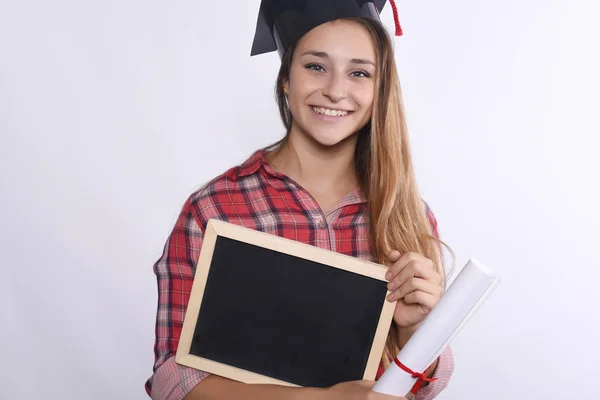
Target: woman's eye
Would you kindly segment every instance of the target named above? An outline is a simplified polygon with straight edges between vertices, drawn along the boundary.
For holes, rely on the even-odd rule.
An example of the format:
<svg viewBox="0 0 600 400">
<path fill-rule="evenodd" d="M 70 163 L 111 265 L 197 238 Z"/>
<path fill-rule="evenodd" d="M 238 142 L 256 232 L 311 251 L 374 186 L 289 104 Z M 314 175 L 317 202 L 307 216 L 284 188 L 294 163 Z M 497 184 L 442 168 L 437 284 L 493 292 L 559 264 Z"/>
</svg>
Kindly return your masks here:
<svg viewBox="0 0 600 400">
<path fill-rule="evenodd" d="M 371 76 L 366 72 L 362 71 L 356 71 L 351 74 L 351 75 L 357 77 L 365 77 L 367 78 Z"/>
<path fill-rule="evenodd" d="M 308 64 L 306 67 L 307 69 L 316 71 L 320 72 L 324 71 L 323 67 L 321 65 L 317 64 Z"/>
</svg>

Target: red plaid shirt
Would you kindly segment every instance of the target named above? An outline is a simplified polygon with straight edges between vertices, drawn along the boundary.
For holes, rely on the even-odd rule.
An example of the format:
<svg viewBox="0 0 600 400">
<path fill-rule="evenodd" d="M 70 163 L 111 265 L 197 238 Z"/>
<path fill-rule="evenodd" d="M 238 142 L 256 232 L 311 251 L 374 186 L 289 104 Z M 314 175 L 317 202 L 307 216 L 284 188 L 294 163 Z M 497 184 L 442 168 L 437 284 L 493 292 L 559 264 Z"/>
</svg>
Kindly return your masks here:
<svg viewBox="0 0 600 400">
<path fill-rule="evenodd" d="M 191 195 L 185 203 L 173 230 L 166 243 L 162 256 L 153 267 L 158 283 L 158 306 L 156 323 L 155 362 L 152 375 L 145 384 L 146 392 L 155 400 L 181 400 L 209 373 L 176 364 L 174 358 L 178 344 L 207 220 L 215 218 L 373 262 L 368 238 L 369 222 L 366 197 L 358 190 L 351 192 L 342 199 L 325 215 L 316 201 L 309 193 L 287 177 L 271 168 L 262 151 L 258 151 L 243 164 L 229 170 Z M 446 387 L 454 368 L 452 351 L 448 348 L 440 357 L 435 376 L 438 380 L 420 389 L 416 395 L 419 400 L 433 399 Z M 426 207 L 434 234 L 437 235 L 437 223 L 431 210 Z"/>
</svg>

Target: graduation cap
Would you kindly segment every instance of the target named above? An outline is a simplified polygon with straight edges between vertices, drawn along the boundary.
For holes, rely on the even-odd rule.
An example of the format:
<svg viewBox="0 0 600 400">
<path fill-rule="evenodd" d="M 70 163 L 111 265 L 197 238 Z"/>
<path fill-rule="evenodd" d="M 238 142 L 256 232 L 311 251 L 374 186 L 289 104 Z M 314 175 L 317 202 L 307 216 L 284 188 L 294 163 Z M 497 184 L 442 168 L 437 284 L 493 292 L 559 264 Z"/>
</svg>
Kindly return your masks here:
<svg viewBox="0 0 600 400">
<path fill-rule="evenodd" d="M 369 17 L 380 21 L 379 15 L 388 0 L 262 0 L 259 12 L 251 56 L 277 51 L 281 57 L 290 46 L 310 30 L 324 23 L 341 18 L 358 17 Z M 394 0 L 390 0 L 394 15 L 396 31 L 396 36 L 402 35 L 402 30 L 398 21 L 397 9 Z"/>
</svg>

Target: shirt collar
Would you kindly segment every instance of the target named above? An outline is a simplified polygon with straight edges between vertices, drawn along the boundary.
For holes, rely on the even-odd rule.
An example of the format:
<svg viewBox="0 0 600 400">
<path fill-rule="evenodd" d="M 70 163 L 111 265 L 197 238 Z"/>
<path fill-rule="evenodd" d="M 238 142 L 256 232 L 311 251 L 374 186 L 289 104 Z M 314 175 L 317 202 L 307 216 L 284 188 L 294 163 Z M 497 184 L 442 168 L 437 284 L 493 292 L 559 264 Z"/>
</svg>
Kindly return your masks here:
<svg viewBox="0 0 600 400">
<path fill-rule="evenodd" d="M 257 172 L 261 168 L 263 168 L 272 175 L 282 178 L 283 175 L 274 170 L 270 165 L 266 157 L 266 151 L 261 149 L 254 152 L 249 159 L 246 160 L 240 167 L 239 172 L 239 176 L 243 177 L 251 175 Z"/>
</svg>

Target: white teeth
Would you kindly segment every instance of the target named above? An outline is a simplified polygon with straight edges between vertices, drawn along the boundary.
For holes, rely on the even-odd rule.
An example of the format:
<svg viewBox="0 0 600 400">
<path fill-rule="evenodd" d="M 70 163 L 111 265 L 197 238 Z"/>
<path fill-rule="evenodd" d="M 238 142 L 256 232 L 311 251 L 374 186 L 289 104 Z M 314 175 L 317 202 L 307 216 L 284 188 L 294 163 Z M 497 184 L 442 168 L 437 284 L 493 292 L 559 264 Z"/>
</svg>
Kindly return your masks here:
<svg viewBox="0 0 600 400">
<path fill-rule="evenodd" d="M 347 115 L 349 113 L 346 111 L 342 111 L 336 110 L 326 109 L 322 107 L 318 108 L 316 107 L 312 107 L 315 112 L 329 116 L 338 116 L 338 117 Z"/>
</svg>

